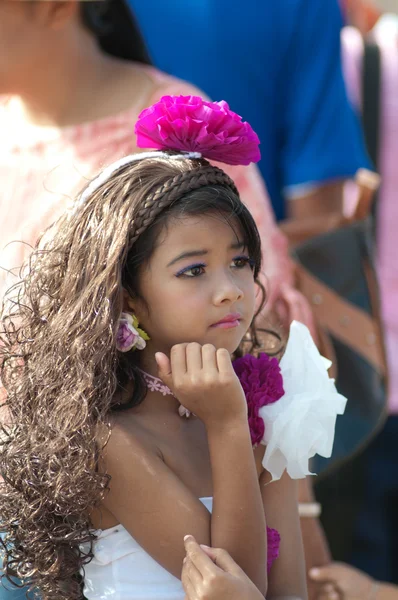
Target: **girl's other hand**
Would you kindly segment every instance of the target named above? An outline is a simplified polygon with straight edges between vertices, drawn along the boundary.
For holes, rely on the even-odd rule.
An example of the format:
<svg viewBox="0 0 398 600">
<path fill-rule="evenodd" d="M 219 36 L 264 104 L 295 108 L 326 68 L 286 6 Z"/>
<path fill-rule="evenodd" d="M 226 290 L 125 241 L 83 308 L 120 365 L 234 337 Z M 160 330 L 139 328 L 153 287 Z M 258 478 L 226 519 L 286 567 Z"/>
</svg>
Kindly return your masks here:
<svg viewBox="0 0 398 600">
<path fill-rule="evenodd" d="M 333 563 L 323 567 L 315 568 L 310 570 L 309 575 L 310 579 L 319 584 L 319 590 L 317 596 L 317 600 L 338 600 L 342 598 L 345 600 L 373 600 L 372 596 L 375 584 L 374 580 L 364 573 L 348 565 L 340 563 Z"/>
<path fill-rule="evenodd" d="M 217 350 L 213 345 L 209 344 L 188 343 L 172 346 L 169 359 L 164 353 L 156 353 L 156 359 L 159 371 L 159 376 L 172 391 L 181 404 L 196 415 L 207 425 L 215 425 L 220 426 L 238 422 L 247 421 L 247 406 L 245 396 L 239 380 L 234 371 L 228 350 L 222 348 Z"/>
<path fill-rule="evenodd" d="M 184 560 L 181 579 L 186 595 L 186 600 L 264 600 L 264 597 L 253 583 L 225 550 L 210 548 L 198 545 L 195 539 L 191 536 L 187 536 L 184 540 L 186 555 Z"/>
</svg>

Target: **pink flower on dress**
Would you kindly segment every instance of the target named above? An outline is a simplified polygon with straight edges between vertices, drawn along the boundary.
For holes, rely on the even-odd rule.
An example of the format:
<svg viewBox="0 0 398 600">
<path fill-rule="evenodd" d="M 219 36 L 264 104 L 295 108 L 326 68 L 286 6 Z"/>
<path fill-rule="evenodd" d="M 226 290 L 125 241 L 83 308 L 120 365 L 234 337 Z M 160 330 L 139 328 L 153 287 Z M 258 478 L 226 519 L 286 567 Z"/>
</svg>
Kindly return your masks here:
<svg viewBox="0 0 398 600">
<path fill-rule="evenodd" d="M 137 136 L 137 146 L 141 148 L 167 149 L 191 152 L 199 152 L 204 158 L 232 165 L 245 165 L 260 161 L 259 138 L 247 122 L 243 122 L 241 117 L 230 110 L 228 105 L 225 101 L 215 102 L 206 101 L 197 96 L 184 96 L 164 96 L 156 103 L 142 111 L 135 126 L 135 132 Z"/>
<path fill-rule="evenodd" d="M 274 561 L 278 558 L 279 554 L 280 542 L 281 538 L 279 533 L 277 530 L 267 527 L 267 572 L 269 573 L 270 570 Z"/>
<path fill-rule="evenodd" d="M 281 398 L 284 394 L 283 381 L 278 360 L 275 358 L 270 358 L 266 353 L 262 353 L 257 357 L 248 354 L 241 358 L 235 360 L 233 364 L 234 369 L 239 379 L 245 394 L 248 407 L 248 419 L 252 442 L 253 446 L 257 446 L 261 441 L 264 435 L 264 424 L 263 420 L 259 415 L 259 409 L 264 406 L 275 402 Z"/>
</svg>

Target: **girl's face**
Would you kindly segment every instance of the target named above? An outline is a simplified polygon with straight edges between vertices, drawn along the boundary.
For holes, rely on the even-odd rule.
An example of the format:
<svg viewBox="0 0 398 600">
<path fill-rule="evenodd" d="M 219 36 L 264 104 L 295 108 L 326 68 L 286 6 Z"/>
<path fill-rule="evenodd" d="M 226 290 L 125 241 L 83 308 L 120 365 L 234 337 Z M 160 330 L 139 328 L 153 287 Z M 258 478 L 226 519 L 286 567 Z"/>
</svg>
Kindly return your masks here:
<svg viewBox="0 0 398 600">
<path fill-rule="evenodd" d="M 140 292 L 145 301 L 130 300 L 129 305 L 134 311 L 142 327 L 152 339 L 147 348 L 152 351 L 168 352 L 173 345 L 186 342 L 211 343 L 217 348 L 227 348 L 231 353 L 235 351 L 251 323 L 255 306 L 255 284 L 250 258 L 239 234 L 238 222 L 230 224 L 215 215 L 189 216 L 171 221 L 160 235 L 160 242 L 140 277 Z"/>
</svg>

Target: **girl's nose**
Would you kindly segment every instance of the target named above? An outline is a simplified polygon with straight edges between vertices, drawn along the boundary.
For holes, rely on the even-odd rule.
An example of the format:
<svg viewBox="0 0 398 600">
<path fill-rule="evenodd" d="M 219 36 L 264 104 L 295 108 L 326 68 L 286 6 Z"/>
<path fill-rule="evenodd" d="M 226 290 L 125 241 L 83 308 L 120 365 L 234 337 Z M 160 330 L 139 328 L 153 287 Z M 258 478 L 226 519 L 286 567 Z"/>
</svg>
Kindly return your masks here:
<svg viewBox="0 0 398 600">
<path fill-rule="evenodd" d="M 221 275 L 217 276 L 216 281 L 216 287 L 214 295 L 214 304 L 219 305 L 225 303 L 233 303 L 241 299 L 244 295 L 242 290 L 232 275 L 228 273 L 228 274 Z"/>
</svg>

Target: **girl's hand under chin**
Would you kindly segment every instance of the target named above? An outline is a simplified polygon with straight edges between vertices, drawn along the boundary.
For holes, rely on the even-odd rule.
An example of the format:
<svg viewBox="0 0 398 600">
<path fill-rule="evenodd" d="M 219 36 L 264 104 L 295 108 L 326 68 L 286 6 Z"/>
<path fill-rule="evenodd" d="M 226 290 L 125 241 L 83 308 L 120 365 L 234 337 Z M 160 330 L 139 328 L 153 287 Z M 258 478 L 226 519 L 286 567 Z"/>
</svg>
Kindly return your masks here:
<svg viewBox="0 0 398 600">
<path fill-rule="evenodd" d="M 239 380 L 234 371 L 228 350 L 222 348 L 217 350 L 213 345 L 209 344 L 188 343 L 173 346 L 169 358 L 164 353 L 156 353 L 156 359 L 159 371 L 159 376 L 172 391 L 181 404 L 202 420 L 206 426 L 223 426 L 247 420 L 247 406 L 245 396 Z"/>
</svg>

